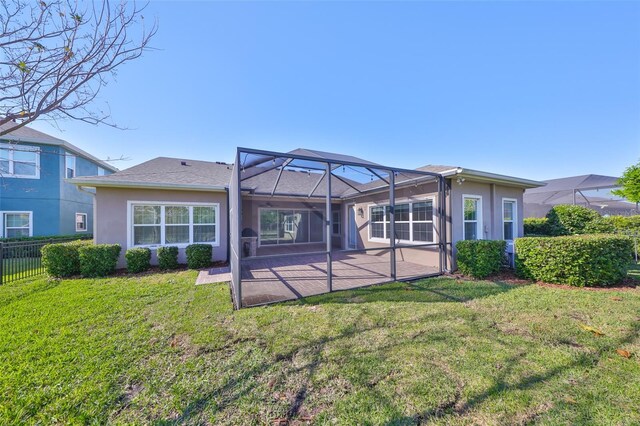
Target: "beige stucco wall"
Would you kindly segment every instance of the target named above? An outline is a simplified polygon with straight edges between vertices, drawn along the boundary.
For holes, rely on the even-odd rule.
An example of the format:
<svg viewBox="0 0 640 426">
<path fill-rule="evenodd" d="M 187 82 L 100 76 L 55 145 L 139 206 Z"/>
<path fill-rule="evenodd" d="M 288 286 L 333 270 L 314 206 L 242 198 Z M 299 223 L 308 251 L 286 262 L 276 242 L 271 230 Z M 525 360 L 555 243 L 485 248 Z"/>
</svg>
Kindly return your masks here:
<svg viewBox="0 0 640 426">
<path fill-rule="evenodd" d="M 459 184 L 454 181 L 451 185 L 452 218 L 453 242 L 463 239 L 463 197 L 466 195 L 482 196 L 482 223 L 483 239 L 488 239 L 499 240 L 503 238 L 502 217 L 502 202 L 504 198 L 516 199 L 517 203 L 516 220 L 518 225 L 516 237 L 523 236 L 523 224 L 522 220 L 523 200 L 523 189 L 521 188 L 469 181 L 465 181 Z"/>
<path fill-rule="evenodd" d="M 184 191 L 174 190 L 103 188 L 97 188 L 95 198 L 94 219 L 94 239 L 96 243 L 120 244 L 122 248 L 122 253 L 119 260 L 118 267 L 126 267 L 124 255 L 127 249 L 127 236 L 130 231 L 127 227 L 127 201 L 154 201 L 163 203 L 168 202 L 216 203 L 220 205 L 219 231 L 220 240 L 218 245 L 213 247 L 213 260 L 227 260 L 228 216 L 227 196 L 225 192 Z M 184 249 L 179 250 L 179 261 L 185 263 L 186 261 Z M 154 249 L 152 249 L 152 263 L 156 265 L 157 261 Z"/>
<path fill-rule="evenodd" d="M 344 201 L 345 208 L 343 212 L 343 222 L 345 225 L 344 233 L 346 238 L 348 219 L 348 212 L 347 207 L 352 204 L 355 204 L 356 217 L 356 224 L 358 228 L 357 243 L 359 249 L 364 248 L 385 248 L 389 247 L 389 243 L 374 241 L 369 240 L 369 232 L 370 206 L 375 205 L 389 205 L 389 192 L 385 191 L 374 194 L 370 194 Z M 395 189 L 395 200 L 396 204 L 412 201 L 419 201 L 430 197 L 434 197 L 434 224 L 435 242 L 439 242 L 437 236 L 440 231 L 437 221 L 436 214 L 436 209 L 438 204 L 437 189 L 437 182 Z M 438 247 L 398 249 L 396 254 L 398 259 L 402 259 L 410 262 L 432 267 L 438 267 L 439 263 L 439 252 Z M 361 208 L 364 215 L 360 216 L 358 213 Z"/>
</svg>

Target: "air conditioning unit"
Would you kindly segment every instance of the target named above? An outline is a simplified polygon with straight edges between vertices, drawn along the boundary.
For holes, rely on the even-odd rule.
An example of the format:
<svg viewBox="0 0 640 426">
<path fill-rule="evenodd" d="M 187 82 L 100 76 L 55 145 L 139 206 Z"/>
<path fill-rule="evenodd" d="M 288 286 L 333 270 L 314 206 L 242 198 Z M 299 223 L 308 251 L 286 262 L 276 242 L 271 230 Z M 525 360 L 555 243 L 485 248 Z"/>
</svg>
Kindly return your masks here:
<svg viewBox="0 0 640 426">
<path fill-rule="evenodd" d="M 505 254 L 508 266 L 511 268 L 515 268 L 515 254 L 514 245 L 513 241 L 507 241 L 506 243 Z"/>
</svg>

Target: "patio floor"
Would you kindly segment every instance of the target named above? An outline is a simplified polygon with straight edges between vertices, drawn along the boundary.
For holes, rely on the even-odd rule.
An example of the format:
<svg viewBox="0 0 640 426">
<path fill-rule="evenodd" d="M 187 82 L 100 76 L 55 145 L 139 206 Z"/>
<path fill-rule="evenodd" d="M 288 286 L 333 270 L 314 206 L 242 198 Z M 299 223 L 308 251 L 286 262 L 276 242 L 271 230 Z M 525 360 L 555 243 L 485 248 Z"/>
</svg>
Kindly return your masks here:
<svg viewBox="0 0 640 426">
<path fill-rule="evenodd" d="M 287 257 L 246 259 L 242 261 L 242 306 L 252 306 L 283 301 L 327 292 L 326 267 L 326 255 L 321 254 L 301 255 Z M 344 290 L 391 281 L 390 272 L 390 258 L 388 252 L 367 253 L 349 252 L 334 252 L 332 265 L 333 271 L 333 290 Z M 397 259 L 396 264 L 397 280 L 439 273 L 437 266 L 426 266 Z"/>
</svg>

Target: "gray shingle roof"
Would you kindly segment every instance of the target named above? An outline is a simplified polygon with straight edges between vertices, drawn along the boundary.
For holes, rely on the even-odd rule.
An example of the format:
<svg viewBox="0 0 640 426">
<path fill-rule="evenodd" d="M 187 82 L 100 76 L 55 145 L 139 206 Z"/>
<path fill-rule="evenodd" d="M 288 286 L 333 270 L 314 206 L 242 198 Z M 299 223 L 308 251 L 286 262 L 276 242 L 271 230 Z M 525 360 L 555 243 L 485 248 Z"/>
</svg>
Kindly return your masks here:
<svg viewBox="0 0 640 426">
<path fill-rule="evenodd" d="M 227 187 L 230 181 L 233 165 L 222 163 L 164 157 L 159 157 L 107 176 L 74 178 L 72 182 L 81 183 L 89 178 L 92 182 L 107 186 L 111 184 L 138 183 L 149 186 L 154 185 L 161 186 L 165 185 L 172 186 L 179 185 L 184 186 L 219 187 Z"/>
<path fill-rule="evenodd" d="M 326 196 L 326 179 L 322 173 L 301 171 L 285 170 L 282 173 L 275 192 L 276 194 L 299 195 L 309 195 L 313 190 L 313 196 Z M 242 189 L 249 189 L 258 194 L 271 194 L 279 172 L 276 168 L 264 173 L 242 180 Z M 331 180 L 333 196 L 340 196 L 351 187 L 334 177 Z M 359 183 L 349 181 L 355 186 Z"/>
</svg>

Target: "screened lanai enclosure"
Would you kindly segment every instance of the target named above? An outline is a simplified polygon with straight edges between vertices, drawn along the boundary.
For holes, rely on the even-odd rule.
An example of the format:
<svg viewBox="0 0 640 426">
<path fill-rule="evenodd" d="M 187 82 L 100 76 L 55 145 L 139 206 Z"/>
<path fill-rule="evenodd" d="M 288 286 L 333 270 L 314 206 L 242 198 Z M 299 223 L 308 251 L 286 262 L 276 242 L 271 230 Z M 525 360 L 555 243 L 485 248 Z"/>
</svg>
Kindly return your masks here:
<svg viewBox="0 0 640 426">
<path fill-rule="evenodd" d="M 400 280 L 409 280 L 441 274 L 447 269 L 447 215 L 444 178 L 436 173 L 387 167 L 350 156 L 300 149 L 285 153 L 238 148 L 229 194 L 230 208 L 230 246 L 233 300 L 237 308 L 260 305 L 334 291 Z"/>
</svg>

